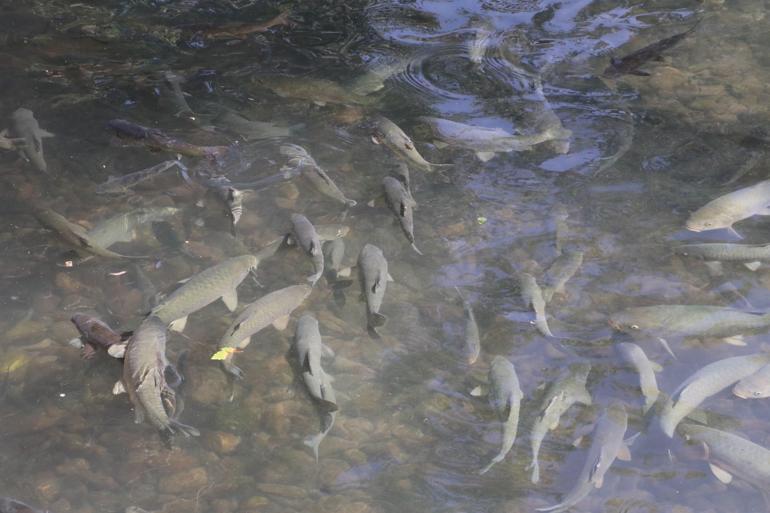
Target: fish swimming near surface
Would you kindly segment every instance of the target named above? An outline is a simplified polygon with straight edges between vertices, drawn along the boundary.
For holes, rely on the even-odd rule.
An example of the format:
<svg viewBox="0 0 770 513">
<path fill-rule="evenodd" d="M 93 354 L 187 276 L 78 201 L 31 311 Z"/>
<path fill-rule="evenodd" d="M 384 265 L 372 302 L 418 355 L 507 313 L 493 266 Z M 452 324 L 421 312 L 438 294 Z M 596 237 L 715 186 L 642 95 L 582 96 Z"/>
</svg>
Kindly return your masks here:
<svg viewBox="0 0 770 513">
<path fill-rule="evenodd" d="M 680 42 L 688 35 L 694 31 L 699 22 L 696 22 L 692 27 L 685 31 L 663 39 L 644 47 L 621 58 L 613 57 L 603 73 L 603 77 L 614 78 L 626 74 L 641 76 L 650 76 L 649 72 L 639 69 L 645 64 L 654 60 L 662 60 L 662 52 L 668 50 Z"/>
<path fill-rule="evenodd" d="M 770 215 L 770 180 L 765 180 L 754 185 L 734 191 L 719 197 L 709 202 L 692 213 L 687 220 L 685 225 L 688 230 L 698 232 L 720 229 L 728 229 L 734 232 L 733 224 L 756 215 L 763 216 Z"/>
<path fill-rule="evenodd" d="M 303 303 L 312 291 L 311 285 L 294 285 L 269 293 L 247 306 L 228 327 L 218 344 L 218 353 L 223 351 L 227 354 L 221 361 L 226 372 L 239 379 L 244 377 L 243 371 L 234 364 L 235 353 L 241 351 L 247 347 L 251 341 L 251 337 L 266 327 L 272 325 L 279 330 L 284 330 L 288 325 L 290 314 Z"/>
<path fill-rule="evenodd" d="M 225 109 L 213 121 L 217 127 L 221 126 L 228 131 L 237 134 L 247 141 L 251 141 L 261 139 L 280 138 L 289 137 L 293 131 L 292 127 L 281 126 L 271 122 L 256 121 L 248 119 L 237 112 Z"/>
<path fill-rule="evenodd" d="M 324 267 L 324 255 L 319 236 L 311 222 L 302 214 L 295 213 L 291 215 L 292 231 L 287 236 L 287 240 L 297 244 L 311 259 L 314 269 L 314 274 L 306 279 L 314 285 L 323 273 Z"/>
<path fill-rule="evenodd" d="M 749 269 L 755 271 L 763 263 L 770 262 L 770 244 L 743 244 L 721 243 L 701 243 L 697 244 L 683 244 L 675 247 L 674 252 L 679 255 L 700 259 L 709 262 L 715 261 L 724 262 L 734 262 L 741 263 Z"/>
<path fill-rule="evenodd" d="M 657 364 L 649 360 L 641 347 L 634 343 L 625 342 L 623 343 L 618 343 L 615 347 L 619 355 L 636 370 L 639 375 L 640 381 L 640 388 L 645 400 L 643 411 L 646 414 L 658 399 L 660 393 L 658 387 L 655 373 L 663 369 Z"/>
<path fill-rule="evenodd" d="M 531 482 L 538 483 L 540 478 L 538 456 L 542 442 L 549 431 L 557 428 L 561 417 L 573 404 L 582 404 L 588 406 L 592 405 L 592 398 L 586 387 L 586 381 L 591 369 L 590 363 L 574 363 L 556 380 L 547 387 L 542 403 L 539 407 L 537 416 L 531 430 L 530 439 L 532 454 L 532 461 L 527 468 L 532 469 Z"/>
<path fill-rule="evenodd" d="M 243 255 L 229 258 L 192 276 L 178 288 L 162 300 L 152 309 L 151 314 L 166 322 L 171 330 L 180 332 L 184 330 L 188 316 L 221 298 L 228 309 L 234 311 L 238 304 L 237 287 L 246 277 L 250 273 L 256 270 L 259 262 L 256 256 L 250 255 Z"/>
<path fill-rule="evenodd" d="M 19 145 L 19 151 L 37 170 L 48 173 L 48 166 L 44 157 L 43 144 L 43 138 L 55 137 L 53 134 L 41 128 L 32 111 L 25 108 L 20 108 L 12 113 L 13 131 L 17 139 L 23 140 L 23 144 Z"/>
<path fill-rule="evenodd" d="M 302 379 L 311 397 L 314 401 L 321 415 L 322 429 L 317 435 L 308 438 L 304 443 L 312 448 L 317 462 L 318 460 L 318 449 L 321 442 L 331 428 L 334 422 L 334 413 L 339 410 L 330 379 L 322 367 L 321 361 L 324 354 L 333 356 L 333 351 L 323 344 L 320 333 L 317 319 L 311 314 L 306 313 L 299 319 L 294 339 L 294 349 L 297 356 Z"/>
<path fill-rule="evenodd" d="M 522 299 L 527 307 L 532 309 L 535 314 L 535 325 L 540 333 L 545 336 L 552 337 L 554 336 L 548 325 L 545 309 L 546 304 L 543 293 L 534 276 L 529 273 L 520 273 L 519 278 L 520 290 Z"/>
<path fill-rule="evenodd" d="M 228 217 L 230 228 L 231 235 L 236 235 L 236 226 L 244 212 L 243 203 L 244 192 L 230 185 L 228 180 L 220 180 L 215 178 L 213 179 L 204 180 L 202 184 L 207 188 L 206 196 L 215 200 L 225 211 Z"/>
<path fill-rule="evenodd" d="M 171 367 L 166 357 L 167 324 L 156 316 L 149 316 L 143 320 L 128 342 L 124 356 L 123 377 L 115 386 L 114 393 L 127 392 L 135 410 L 135 423 L 147 421 L 167 437 L 178 432 L 187 437 L 200 435 L 199 431 L 193 427 L 180 423 L 175 416 L 177 409 L 175 392 L 166 380 L 167 369 Z"/>
<path fill-rule="evenodd" d="M 481 348 L 480 341 L 479 328 L 477 323 L 475 317 L 471 303 L 466 299 L 458 287 L 455 288 L 462 302 L 465 315 L 465 321 L 463 351 L 466 362 L 470 365 L 474 364 L 478 358 Z"/>
<path fill-rule="evenodd" d="M 129 242 L 135 239 L 140 228 L 150 223 L 167 219 L 180 213 L 181 209 L 174 207 L 148 207 L 133 210 L 129 212 L 116 215 L 98 223 L 88 231 L 89 238 L 100 247 L 108 248 L 118 242 Z"/>
<path fill-rule="evenodd" d="M 610 315 L 609 323 L 614 329 L 634 335 L 638 334 L 654 336 L 664 340 L 671 338 L 717 338 L 728 344 L 741 346 L 746 344 L 743 338 L 743 333 L 767 330 L 770 325 L 770 312 L 751 312 L 728 307 L 701 305 L 655 305 L 649 306 L 628 308 Z"/>
<path fill-rule="evenodd" d="M 291 19 L 291 10 L 286 10 L 271 19 L 261 23 L 252 23 L 220 26 L 203 31 L 203 36 L 207 39 L 219 40 L 222 39 L 244 39 L 252 34 L 265 32 L 274 27 L 285 25 L 291 27 L 294 23 Z"/>
<path fill-rule="evenodd" d="M 758 371 L 770 362 L 770 353 L 757 353 L 748 355 L 732 357 L 720 360 L 707 365 L 694 373 L 683 382 L 666 402 L 660 416 L 660 425 L 662 430 L 667 436 L 672 437 L 679 422 L 698 407 L 703 401 Z"/>
<path fill-rule="evenodd" d="M 388 176 L 382 182 L 386 204 L 398 220 L 401 228 L 412 248 L 417 254 L 422 255 L 422 252 L 415 246 L 414 225 L 414 209 L 416 203 L 402 182 L 396 178 Z"/>
<path fill-rule="evenodd" d="M 497 463 L 502 461 L 509 452 L 515 441 L 518 428 L 520 403 L 523 396 L 515 369 L 512 363 L 506 358 L 498 355 L 493 358 L 488 376 L 489 383 L 487 393 L 491 404 L 502 423 L 502 446 L 497 455 L 484 467 L 478 473 L 485 474 Z M 475 396 L 484 395 L 484 387 L 478 387 L 470 393 Z"/>
<path fill-rule="evenodd" d="M 327 196 L 348 207 L 356 206 L 357 202 L 346 197 L 329 175 L 316 162 L 305 149 L 299 146 L 291 144 L 287 144 L 280 147 L 281 154 L 289 157 L 289 162 L 283 167 L 298 170 L 318 191 Z"/>
<path fill-rule="evenodd" d="M 442 167 L 450 167 L 452 164 L 434 164 L 429 162 L 423 158 L 416 148 L 413 141 L 403 130 L 390 120 L 382 116 L 376 116 L 374 123 L 374 128 L 372 139 L 376 144 L 383 144 L 388 148 L 398 157 L 421 170 L 427 171 L 431 171 L 435 168 Z"/>
<path fill-rule="evenodd" d="M 46 228 L 55 232 L 59 238 L 73 249 L 82 257 L 96 256 L 117 259 L 121 258 L 138 259 L 144 259 L 148 257 L 144 256 L 132 256 L 115 253 L 101 246 L 93 240 L 84 227 L 68 220 L 65 217 L 49 208 L 34 206 L 32 213 L 39 223 Z"/>
<path fill-rule="evenodd" d="M 583 251 L 566 251 L 557 258 L 546 271 L 543 277 L 543 297 L 546 303 L 550 302 L 555 294 L 563 294 L 565 285 L 575 274 L 581 266 L 583 262 Z"/>
<path fill-rule="evenodd" d="M 159 76 L 159 85 L 157 90 L 163 103 L 167 103 L 174 116 L 194 121 L 196 120 L 196 116 L 188 103 L 181 85 L 184 81 L 183 77 L 171 71 L 164 71 Z"/>
<path fill-rule="evenodd" d="M 362 298 L 366 301 L 367 315 L 367 329 L 372 336 L 377 336 L 376 328 L 381 327 L 387 322 L 387 317 L 379 312 L 384 298 L 388 282 L 393 280 L 388 271 L 388 263 L 381 249 L 371 244 L 366 244 L 362 249 L 358 258 L 359 281 L 362 289 Z"/>
<path fill-rule="evenodd" d="M 233 151 L 229 146 L 199 146 L 185 142 L 170 136 L 158 129 L 150 128 L 122 119 L 114 119 L 108 122 L 108 126 L 115 131 L 118 137 L 135 141 L 153 150 L 162 151 L 198 158 L 204 158 L 219 163 L 223 162 L 227 155 Z"/>
<path fill-rule="evenodd" d="M 349 84 L 348 89 L 354 94 L 360 96 L 365 96 L 383 89 L 386 81 L 390 78 L 406 70 L 412 61 L 410 58 L 401 58 L 386 60 L 384 58 L 372 63 L 368 64 L 368 68 L 365 72 L 358 76 Z"/>
<path fill-rule="evenodd" d="M 729 484 L 734 477 L 751 485 L 761 492 L 767 505 L 770 506 L 770 450 L 735 434 L 692 423 L 685 423 L 680 425 L 679 432 L 686 440 L 702 444 L 711 472 L 722 483 Z"/>
<path fill-rule="evenodd" d="M 131 192 L 132 188 L 138 185 L 151 180 L 162 174 L 168 170 L 177 167 L 180 174 L 186 182 L 190 182 L 189 176 L 187 176 L 187 168 L 179 160 L 167 160 L 151 167 L 124 175 L 111 178 L 95 187 L 96 194 L 123 194 Z"/>
<path fill-rule="evenodd" d="M 109 352 L 112 346 L 123 344 L 132 333 L 127 333 L 121 334 L 115 331 L 103 321 L 95 317 L 88 315 L 79 313 L 71 316 L 71 321 L 75 326 L 80 334 L 78 341 L 80 342 L 81 356 L 84 359 L 92 359 L 101 348 Z M 114 349 L 111 354 L 115 353 Z M 122 349 L 119 354 L 122 354 Z"/>
<path fill-rule="evenodd" d="M 739 398 L 748 399 L 760 399 L 770 397 L 770 364 L 764 366 L 752 374 L 740 380 L 733 388 L 733 394 Z"/>
<path fill-rule="evenodd" d="M 48 510 L 44 511 L 36 509 L 18 500 L 8 497 L 2 497 L 0 500 L 0 513 L 53 513 Z"/>
<path fill-rule="evenodd" d="M 325 275 L 328 282 L 332 288 L 335 301 L 339 306 L 344 306 L 346 299 L 343 289 L 350 286 L 353 282 L 349 278 L 351 274 L 351 267 L 342 265 L 345 254 L 345 244 L 343 238 L 338 238 L 333 240 L 325 242 L 323 247 L 325 263 Z"/>
<path fill-rule="evenodd" d="M 630 452 L 624 442 L 624 435 L 627 428 L 628 416 L 622 403 L 615 402 L 608 406 L 604 411 L 594 427 L 592 443 L 588 451 L 585 463 L 578 477 L 575 487 L 564 496 L 561 503 L 550 507 L 536 508 L 537 511 L 548 512 L 560 512 L 565 511 L 577 504 L 587 496 L 593 488 L 602 488 L 604 477 L 616 458 L 624 460 L 630 459 Z"/>
<path fill-rule="evenodd" d="M 282 75 L 259 75 L 252 78 L 252 82 L 259 86 L 270 90 L 279 97 L 284 98 L 308 101 L 320 106 L 328 104 L 353 105 L 369 105 L 375 101 L 374 97 L 362 96 L 352 93 L 340 84 L 329 80 L 305 76 L 301 77 Z"/>
</svg>

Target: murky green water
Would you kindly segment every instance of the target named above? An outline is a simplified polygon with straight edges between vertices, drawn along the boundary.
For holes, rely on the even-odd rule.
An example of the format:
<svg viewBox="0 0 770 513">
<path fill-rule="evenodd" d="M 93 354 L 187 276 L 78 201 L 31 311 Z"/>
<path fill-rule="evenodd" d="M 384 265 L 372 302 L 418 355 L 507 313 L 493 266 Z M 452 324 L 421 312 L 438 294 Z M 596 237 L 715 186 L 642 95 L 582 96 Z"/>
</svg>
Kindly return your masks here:
<svg viewBox="0 0 770 513">
<path fill-rule="evenodd" d="M 0 128 L 12 128 L 11 113 L 22 106 L 32 110 L 41 127 L 56 135 L 43 141 L 49 176 L 12 152 L 0 149 L 2 286 L 0 297 L 0 493 L 54 512 L 121 512 L 130 506 L 166 512 L 515 512 L 556 504 L 572 488 L 587 451 L 571 445 L 615 398 L 630 412 L 627 437 L 642 430 L 629 462 L 616 460 L 603 481 L 574 511 L 761 511 L 766 507 L 758 491 L 738 482 L 724 486 L 712 476 L 698 451 L 660 433 L 654 415 L 644 419 L 637 379 L 611 348 L 624 337 L 611 331 L 606 316 L 624 307 L 660 304 L 711 304 L 763 311 L 770 307 L 768 272 L 726 263 L 720 275 L 671 251 L 679 241 L 736 241 L 723 231 L 695 233 L 683 229 L 689 213 L 715 197 L 764 179 L 770 99 L 766 2 L 747 1 L 563 2 L 542 1 L 300 2 L 287 4 L 192 0 L 75 3 L 43 0 L 0 3 Z M 189 348 L 182 420 L 200 429 L 201 438 L 177 438 L 169 450 L 150 424 L 135 425 L 129 399 L 111 394 L 122 364 L 102 353 L 85 362 L 67 342 L 78 334 L 68 319 L 76 312 L 96 314 L 120 332 L 136 328 L 157 293 L 173 291 L 176 282 L 242 251 L 218 205 L 186 185 L 173 170 L 124 194 L 96 194 L 97 184 L 176 157 L 116 138 L 106 122 L 121 117 L 196 145 L 233 147 L 217 172 L 240 184 L 276 175 L 287 162 L 279 147 L 286 142 L 303 146 L 357 205 L 345 211 L 300 176 L 246 195 L 236 237 L 252 253 L 288 232 L 291 212 L 302 212 L 315 223 L 348 224 L 344 265 L 353 265 L 366 242 L 382 247 L 392 276 L 381 311 L 390 318 L 378 340 L 369 336 L 357 282 L 344 291 L 344 304 L 323 277 L 284 332 L 268 327 L 236 358 L 247 377 L 233 386 L 211 355 L 233 316 L 219 301 L 192 315 L 184 333 L 169 336 L 169 359 Z M 134 239 L 110 247 L 121 254 L 153 256 L 138 261 L 94 259 L 67 268 L 68 250 L 27 212 L 36 201 L 87 227 L 134 208 L 172 206 L 183 210 L 162 223 L 142 223 Z M 287 357 L 297 319 L 303 310 L 317 315 L 323 340 L 337 355 L 323 364 L 332 377 L 339 405 L 336 423 L 320 448 L 319 464 L 302 441 L 319 430 L 319 417 Z M 381 182 L 401 161 L 383 145 L 372 143 L 373 123 L 379 113 L 398 123 L 429 162 L 452 165 L 427 172 L 411 166 L 416 243 L 425 256 L 415 254 L 381 198 Z M 420 115 L 529 134 L 554 121 L 571 131 L 568 148 L 549 142 L 481 162 L 470 149 L 436 144 Z M 573 406 L 542 444 L 540 484 L 529 483 L 529 433 L 546 384 L 576 359 L 590 360 L 593 407 Z M 500 448 L 499 421 L 487 402 L 468 393 L 485 378 L 493 355 L 504 355 L 514 364 L 524 396 L 517 440 L 508 457 L 482 476 L 477 473 Z M 673 360 L 654 339 L 637 341 L 665 369 L 657 375 L 661 391 L 667 394 L 707 362 L 767 349 L 762 333 L 740 348 L 712 341 L 671 341 L 679 359 Z M 546 308 L 555 340 L 541 336 L 520 296 L 517 273 L 530 272 L 539 279 L 558 255 L 557 247 L 585 252 L 583 266 Z M 768 440 L 766 403 L 737 399 L 726 390 L 704 402 L 716 427 L 740 433 L 763 446 Z M 306 278 L 311 261 L 298 250 L 284 250 L 259 265 L 259 286 L 249 278 L 239 288 L 240 305 Z M 611 55 L 620 56 L 695 25 L 699 27 L 659 61 L 642 66 L 650 75 L 600 79 Z M 481 334 L 481 357 L 471 366 L 463 358 L 464 313 L 455 286 L 473 303 Z M 289 135 L 263 138 L 226 119 L 229 113 L 291 129 Z M 765 221 L 758 216 L 736 226 L 747 243 L 766 243 Z M 291 7 L 291 24 L 238 32 L 237 24 L 262 24 Z M 469 61 L 468 45 L 481 30 L 491 35 L 479 64 Z M 163 77 L 173 71 L 192 113 L 186 112 Z M 193 174 L 205 160 L 181 156 Z M 275 74 L 295 79 L 277 88 Z"/>
</svg>

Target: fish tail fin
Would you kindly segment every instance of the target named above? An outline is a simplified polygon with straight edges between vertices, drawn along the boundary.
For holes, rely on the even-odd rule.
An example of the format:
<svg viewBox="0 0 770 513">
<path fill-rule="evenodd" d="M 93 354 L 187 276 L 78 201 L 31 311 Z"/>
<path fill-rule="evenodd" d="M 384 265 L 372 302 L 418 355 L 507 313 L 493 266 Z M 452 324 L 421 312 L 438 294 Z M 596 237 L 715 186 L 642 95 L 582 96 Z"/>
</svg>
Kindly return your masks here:
<svg viewBox="0 0 770 513">
<path fill-rule="evenodd" d="M 418 255 L 423 256 L 423 253 L 418 249 L 414 243 L 413 244 L 412 242 L 411 247 Z"/>
<path fill-rule="evenodd" d="M 377 312 L 370 312 L 368 315 L 368 328 L 372 329 L 375 328 L 381 327 L 385 325 L 387 321 L 387 317 L 384 315 Z"/>
<path fill-rule="evenodd" d="M 316 463 L 320 462 L 319 461 L 319 447 L 321 442 L 325 436 L 325 432 L 320 432 L 315 435 L 310 436 L 306 438 L 303 442 L 304 444 L 312 449 L 315 459 Z"/>
<path fill-rule="evenodd" d="M 493 458 L 487 465 L 478 471 L 478 475 L 482 475 L 489 471 L 495 464 L 503 460 L 503 455 L 499 454 Z"/>
<path fill-rule="evenodd" d="M 542 334 L 549 337 L 554 337 L 554 336 L 549 327 L 547 321 L 546 317 L 538 317 L 535 321 L 535 325 Z"/>
<path fill-rule="evenodd" d="M 325 413 L 335 412 L 339 410 L 339 408 L 337 404 L 331 401 L 326 400 L 322 399 L 318 399 L 318 404 L 321 410 Z"/>
<path fill-rule="evenodd" d="M 540 479 L 539 472 L 539 465 L 537 461 L 533 460 L 532 464 L 530 466 L 532 469 L 531 477 L 531 481 L 534 485 L 538 483 Z"/>
<path fill-rule="evenodd" d="M 592 398 L 584 384 L 577 392 L 576 397 L 576 401 L 584 405 L 589 406 L 592 404 Z"/>
<path fill-rule="evenodd" d="M 192 437 L 190 436 L 196 437 L 200 436 L 200 431 L 196 428 L 192 426 L 187 425 L 175 420 L 171 420 L 171 431 L 180 433 L 187 438 Z"/>
</svg>

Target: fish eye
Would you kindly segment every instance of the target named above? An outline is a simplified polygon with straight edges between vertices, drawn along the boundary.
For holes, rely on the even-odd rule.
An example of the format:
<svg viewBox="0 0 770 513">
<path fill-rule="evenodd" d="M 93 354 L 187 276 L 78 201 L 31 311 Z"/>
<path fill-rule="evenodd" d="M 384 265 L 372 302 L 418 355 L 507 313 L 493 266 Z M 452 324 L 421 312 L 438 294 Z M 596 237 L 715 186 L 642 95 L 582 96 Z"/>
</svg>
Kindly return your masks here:
<svg viewBox="0 0 770 513">
<path fill-rule="evenodd" d="M 760 391 L 754 391 L 753 394 L 754 397 L 760 397 L 762 395 Z"/>
</svg>

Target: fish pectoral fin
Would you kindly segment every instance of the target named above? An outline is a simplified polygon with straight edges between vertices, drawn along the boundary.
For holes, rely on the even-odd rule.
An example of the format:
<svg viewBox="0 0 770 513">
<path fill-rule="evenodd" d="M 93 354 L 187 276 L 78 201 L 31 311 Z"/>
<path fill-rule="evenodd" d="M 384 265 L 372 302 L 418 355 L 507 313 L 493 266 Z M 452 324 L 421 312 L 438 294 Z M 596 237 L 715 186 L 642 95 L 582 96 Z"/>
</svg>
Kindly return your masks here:
<svg viewBox="0 0 770 513">
<path fill-rule="evenodd" d="M 669 355 L 671 355 L 673 359 L 677 360 L 676 356 L 672 350 L 666 339 L 658 337 L 657 339 Z"/>
<path fill-rule="evenodd" d="M 313 374 L 310 362 L 309 354 L 306 354 L 304 360 L 303 358 L 301 367 L 303 372 L 307 373 L 312 375 Z"/>
<path fill-rule="evenodd" d="M 180 318 L 173 321 L 169 324 L 169 329 L 180 333 L 184 331 L 187 321 L 187 316 Z"/>
<path fill-rule="evenodd" d="M 713 463 L 709 463 L 709 468 L 714 476 L 721 482 L 725 484 L 729 484 L 733 478 L 732 474 L 721 468 L 717 466 Z"/>
<path fill-rule="evenodd" d="M 622 461 L 631 461 L 631 453 L 629 447 L 626 443 L 622 443 L 620 447 L 617 454 L 617 459 L 621 460 Z"/>
<path fill-rule="evenodd" d="M 288 326 L 289 321 L 289 317 L 290 316 L 286 315 L 275 320 L 272 324 L 274 328 L 280 331 L 281 331 L 285 330 Z"/>
<path fill-rule="evenodd" d="M 236 289 L 233 289 L 222 295 L 222 300 L 229 311 L 234 312 L 238 305 L 238 297 Z"/>
<path fill-rule="evenodd" d="M 482 162 L 486 162 L 492 159 L 496 154 L 493 152 L 476 152 L 476 155 L 478 159 Z"/>
<path fill-rule="evenodd" d="M 50 138 L 55 137 L 55 134 L 43 129 L 39 129 L 37 133 L 38 137 L 43 138 Z"/>
<path fill-rule="evenodd" d="M 748 262 L 744 263 L 744 266 L 751 271 L 755 271 L 761 266 L 761 262 L 757 261 L 752 261 L 754 262 Z"/>
<path fill-rule="evenodd" d="M 322 355 L 329 358 L 333 358 L 335 357 L 335 353 L 333 349 L 327 345 L 322 343 L 321 348 L 322 346 Z"/>
<path fill-rule="evenodd" d="M 650 361 L 651 367 L 654 372 L 661 372 L 663 369 L 662 365 L 659 364 L 659 363 L 652 361 Z"/>
<path fill-rule="evenodd" d="M 394 282 L 394 280 L 392 276 L 388 273 L 386 276 L 386 281 L 389 282 Z"/>
<path fill-rule="evenodd" d="M 127 391 L 124 384 L 122 380 L 118 380 L 114 385 L 112 389 L 113 396 L 114 395 L 119 395 L 127 392 Z"/>
<path fill-rule="evenodd" d="M 107 348 L 107 352 L 111 357 L 119 359 L 124 357 L 127 345 L 127 343 L 123 343 L 121 344 L 113 344 Z"/>
<path fill-rule="evenodd" d="M 586 388 L 582 387 L 577 393 L 575 398 L 576 402 L 580 403 L 586 406 L 592 405 L 592 398 L 590 394 Z"/>
<path fill-rule="evenodd" d="M 437 140 L 434 140 L 432 143 L 435 147 L 439 149 L 443 149 L 449 146 L 446 142 L 441 141 Z"/>
<path fill-rule="evenodd" d="M 744 339 L 743 335 L 733 335 L 735 336 L 726 337 L 722 339 L 723 342 L 730 345 L 742 347 L 747 345 Z"/>
<path fill-rule="evenodd" d="M 485 385 L 480 385 L 474 388 L 469 392 L 471 396 L 476 397 L 482 397 L 488 395 L 488 387 Z"/>
<path fill-rule="evenodd" d="M 352 271 L 351 267 L 346 267 L 337 271 L 337 276 L 340 277 L 350 277 Z"/>
</svg>

